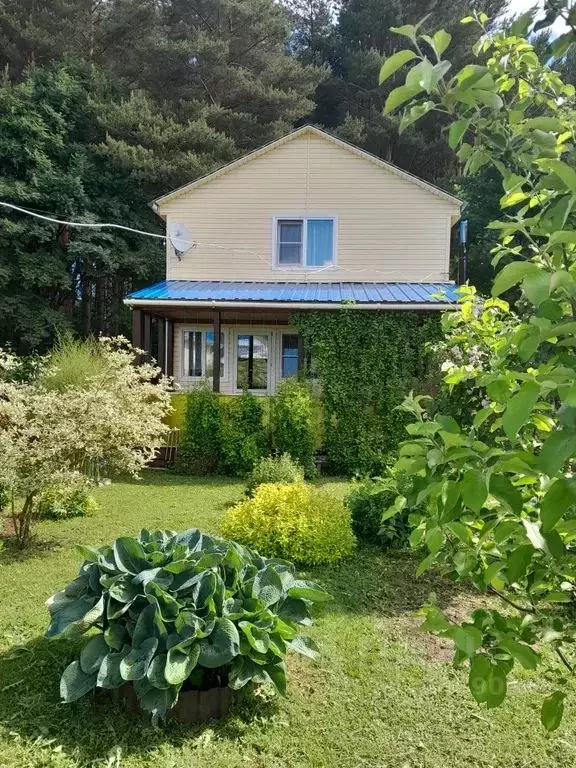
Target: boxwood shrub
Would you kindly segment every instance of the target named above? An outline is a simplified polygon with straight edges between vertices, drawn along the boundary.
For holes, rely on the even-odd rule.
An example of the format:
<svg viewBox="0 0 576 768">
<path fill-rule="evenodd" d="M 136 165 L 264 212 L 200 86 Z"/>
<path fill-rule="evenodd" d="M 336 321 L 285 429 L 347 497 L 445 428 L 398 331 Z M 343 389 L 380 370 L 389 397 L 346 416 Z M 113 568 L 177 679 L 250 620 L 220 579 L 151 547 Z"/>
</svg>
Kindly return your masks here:
<svg viewBox="0 0 576 768">
<path fill-rule="evenodd" d="M 278 456 L 267 456 L 260 459 L 254 466 L 252 470 L 247 477 L 247 495 L 252 495 L 255 489 L 259 486 L 265 483 L 278 483 L 287 484 L 304 482 L 304 470 L 298 463 L 293 460 L 289 454 L 285 453 Z"/>
<path fill-rule="evenodd" d="M 318 651 L 311 638 L 298 634 L 298 627 L 311 625 L 311 610 L 314 604 L 332 599 L 319 585 L 298 579 L 293 565 L 284 561 L 267 559 L 234 542 L 190 530 L 183 533 L 144 530 L 135 538 L 123 537 L 102 548 L 78 547 L 84 559 L 77 577 L 47 602 L 51 620 L 46 637 L 72 637 L 97 629 L 77 658 L 63 672 L 60 689 L 64 702 L 73 702 L 96 688 L 115 689 L 130 681 L 142 708 L 152 713 L 154 719 L 164 718 L 183 690 L 202 689 L 224 684 L 238 690 L 250 683 L 272 683 L 281 694 L 286 688 L 285 656 L 290 649 L 315 659 Z"/>
<path fill-rule="evenodd" d="M 356 542 L 351 526 L 350 510 L 339 499 L 328 493 L 305 483 L 287 484 L 271 484 L 261 484 L 254 492 L 253 497 L 240 502 L 228 511 L 220 528 L 224 534 L 256 549 L 266 555 L 285 558 L 307 564 L 324 564 L 338 561 L 353 552 Z"/>
<path fill-rule="evenodd" d="M 98 503 L 85 487 L 59 485 L 47 489 L 41 493 L 38 504 L 39 515 L 45 519 L 58 520 L 94 514 L 98 511 Z"/>
</svg>

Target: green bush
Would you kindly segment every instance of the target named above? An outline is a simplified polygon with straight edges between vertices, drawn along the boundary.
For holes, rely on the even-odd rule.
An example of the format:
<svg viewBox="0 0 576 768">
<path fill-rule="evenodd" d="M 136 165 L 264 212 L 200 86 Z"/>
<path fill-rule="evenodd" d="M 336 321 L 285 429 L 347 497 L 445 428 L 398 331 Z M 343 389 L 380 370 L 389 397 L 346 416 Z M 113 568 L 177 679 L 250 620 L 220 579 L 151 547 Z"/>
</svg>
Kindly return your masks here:
<svg viewBox="0 0 576 768">
<path fill-rule="evenodd" d="M 39 498 L 38 507 L 39 515 L 45 519 L 57 520 L 93 514 L 98 510 L 98 505 L 94 497 L 89 494 L 86 488 L 74 486 L 61 485 L 44 490 Z"/>
<path fill-rule="evenodd" d="M 344 502 L 351 512 L 353 530 L 358 539 L 370 543 L 379 543 L 385 546 L 401 546 L 407 542 L 410 534 L 410 530 L 408 518 L 412 510 L 405 509 L 389 518 L 382 521 L 383 516 L 392 506 L 400 494 L 406 493 L 410 485 L 410 478 L 403 474 L 389 470 L 384 477 L 367 478 L 355 482 Z"/>
<path fill-rule="evenodd" d="M 176 460 L 176 470 L 185 474 L 200 475 L 213 474 L 218 470 L 221 456 L 221 428 L 222 424 L 221 409 L 218 395 L 209 389 L 207 385 L 202 385 L 188 393 L 186 407 L 185 422 Z"/>
<path fill-rule="evenodd" d="M 295 484 L 263 484 L 256 489 L 252 498 L 242 501 L 227 512 L 221 527 L 224 535 L 236 539 L 268 556 L 284 558 L 305 564 L 324 564 L 338 561 L 353 552 L 356 542 L 352 531 L 349 511 L 340 500 L 328 493 L 303 483 Z"/>
<path fill-rule="evenodd" d="M 221 456 L 220 467 L 222 472 L 233 475 L 244 476 L 253 468 L 255 464 L 267 451 L 267 434 L 263 424 L 263 407 L 260 399 L 251 393 L 245 392 L 239 397 L 232 398 L 222 405 L 220 436 Z"/>
<path fill-rule="evenodd" d="M 287 453 L 304 468 L 307 475 L 315 474 L 315 423 L 311 389 L 309 385 L 294 378 L 290 378 L 283 382 L 279 387 L 271 409 L 271 430 L 273 447 L 279 454 Z"/>
<path fill-rule="evenodd" d="M 279 456 L 267 456 L 260 459 L 254 466 L 247 479 L 247 494 L 252 495 L 255 489 L 259 486 L 266 483 L 291 484 L 304 482 L 304 472 L 301 466 L 291 458 L 289 454 L 285 453 Z"/>
<path fill-rule="evenodd" d="M 285 656 L 290 649 L 315 659 L 318 650 L 310 638 L 298 635 L 298 625 L 310 625 L 312 604 L 332 599 L 319 585 L 297 579 L 293 565 L 265 559 L 238 544 L 192 530 L 178 534 L 171 531 L 142 531 L 137 538 L 120 537 L 110 547 L 78 547 L 85 560 L 76 579 L 47 601 L 51 619 L 46 637 L 72 637 L 97 629 L 79 655 L 63 672 L 59 692 L 66 703 L 75 701 L 96 688 L 118 688 L 130 681 L 143 709 L 152 713 L 154 719 L 164 718 L 177 701 L 181 691 L 226 686 L 237 690 L 249 684 L 271 683 L 283 694 L 286 684 Z"/>
<path fill-rule="evenodd" d="M 70 332 L 59 337 L 54 348 L 48 357 L 41 378 L 43 384 L 47 389 L 61 392 L 69 388 L 82 389 L 88 388 L 94 380 L 100 380 L 110 372 L 110 365 L 103 353 L 102 346 L 96 338 L 76 339 Z"/>
</svg>

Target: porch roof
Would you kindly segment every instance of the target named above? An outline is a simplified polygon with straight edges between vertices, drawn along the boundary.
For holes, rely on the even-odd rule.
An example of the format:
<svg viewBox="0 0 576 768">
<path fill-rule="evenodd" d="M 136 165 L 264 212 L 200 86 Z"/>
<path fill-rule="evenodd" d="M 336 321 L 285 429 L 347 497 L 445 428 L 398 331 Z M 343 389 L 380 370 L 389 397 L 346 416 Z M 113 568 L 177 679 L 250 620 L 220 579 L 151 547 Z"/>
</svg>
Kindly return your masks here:
<svg viewBox="0 0 576 768">
<path fill-rule="evenodd" d="M 265 282 L 167 280 L 131 293 L 124 302 L 132 306 L 211 306 L 290 307 L 333 308 L 349 302 L 361 308 L 399 308 L 442 309 L 454 306 L 457 299 L 456 291 L 458 286 L 453 283 L 355 282 Z"/>
</svg>

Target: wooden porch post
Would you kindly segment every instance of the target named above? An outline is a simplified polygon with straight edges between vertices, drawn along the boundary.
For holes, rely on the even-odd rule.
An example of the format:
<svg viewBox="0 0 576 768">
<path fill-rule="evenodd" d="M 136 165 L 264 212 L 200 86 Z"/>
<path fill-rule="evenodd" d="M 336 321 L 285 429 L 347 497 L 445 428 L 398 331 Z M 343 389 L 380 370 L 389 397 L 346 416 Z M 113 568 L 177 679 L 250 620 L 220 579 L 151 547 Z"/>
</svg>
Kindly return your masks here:
<svg viewBox="0 0 576 768">
<path fill-rule="evenodd" d="M 142 314 L 141 310 L 133 309 L 132 312 L 132 343 L 135 347 L 142 348 Z"/>
<path fill-rule="evenodd" d="M 143 312 L 142 347 L 146 354 L 144 359 L 149 359 L 151 355 L 151 317 L 149 313 Z"/>
<path fill-rule="evenodd" d="M 164 374 L 166 374 L 166 327 L 167 321 L 163 318 L 157 318 L 158 330 L 158 364 Z"/>
<path fill-rule="evenodd" d="M 166 376 L 173 376 L 174 342 L 174 322 L 170 319 L 165 319 L 166 328 L 165 332 L 166 342 Z"/>
<path fill-rule="evenodd" d="M 213 330 L 214 336 L 213 359 L 213 392 L 220 393 L 220 378 L 221 356 L 221 319 L 219 310 L 214 310 L 213 317 Z"/>
</svg>

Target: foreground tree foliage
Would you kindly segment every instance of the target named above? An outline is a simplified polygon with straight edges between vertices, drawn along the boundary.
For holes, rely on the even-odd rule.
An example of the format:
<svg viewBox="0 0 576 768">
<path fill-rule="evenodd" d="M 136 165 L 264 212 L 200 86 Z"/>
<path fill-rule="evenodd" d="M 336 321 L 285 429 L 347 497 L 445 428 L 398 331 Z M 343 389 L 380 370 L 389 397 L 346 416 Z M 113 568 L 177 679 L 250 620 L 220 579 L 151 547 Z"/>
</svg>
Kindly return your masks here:
<svg viewBox="0 0 576 768">
<path fill-rule="evenodd" d="M 456 643 L 455 663 L 469 663 L 469 685 L 475 700 L 495 708 L 505 699 L 509 674 L 514 665 L 545 671 L 553 689 L 542 705 L 541 720 L 549 731 L 559 726 L 569 687 L 565 672 L 574 672 L 573 649 L 576 633 L 572 611 L 576 595 L 576 479 L 573 474 L 576 453 L 576 231 L 576 173 L 573 160 L 575 91 L 547 65 L 541 63 L 526 36 L 532 23 L 528 13 L 506 34 L 487 35 L 485 16 L 467 17 L 462 23 L 479 23 L 483 33 L 474 51 L 487 62 L 468 65 L 454 74 L 444 55 L 452 38 L 443 29 L 428 37 L 410 24 L 396 30 L 413 44 L 384 61 L 380 78 L 384 81 L 406 64 L 411 64 L 404 84 L 391 92 L 386 105 L 387 114 L 404 107 L 401 126 L 404 130 L 429 112 L 440 111 L 449 122 L 448 139 L 470 175 L 492 167 L 502 178 L 501 218 L 489 225 L 500 236 L 493 252 L 495 261 L 509 260 L 497 276 L 489 300 L 480 299 L 472 288 L 463 288 L 460 310 L 444 318 L 444 385 L 449 389 L 465 382 L 477 407 L 472 426 L 463 428 L 449 415 L 426 413 L 426 398 L 409 396 L 402 407 L 415 419 L 407 428 L 410 438 L 401 446 L 398 466 L 416 478 L 411 492 L 386 513 L 389 517 L 405 506 L 427 505 L 427 513 L 413 516 L 412 544 L 427 551 L 418 573 L 435 566 L 453 580 L 471 582 L 479 589 L 500 596 L 507 606 L 501 610 L 478 610 L 460 624 L 452 621 L 433 605 L 426 608 L 425 628 Z M 518 285 L 522 295 L 515 315 L 499 295 Z M 554 45 L 555 54 L 562 56 L 575 36 L 571 30 Z M 568 21 L 576 19 L 564 9 Z"/>
<path fill-rule="evenodd" d="M 96 363 L 84 380 L 66 384 L 53 361 L 47 356 L 32 380 L 20 381 L 12 374 L 20 369 L 18 359 L 6 353 L 0 355 L 0 487 L 7 491 L 10 499 L 12 524 L 18 544 L 23 547 L 30 541 L 34 525 L 41 513 L 40 504 L 42 491 L 63 484 L 85 484 L 91 479 L 123 473 L 137 475 L 154 456 L 167 429 L 163 419 L 170 409 L 169 380 L 161 376 L 159 369 L 150 364 L 134 365 L 136 354 L 125 339 L 105 339 L 100 340 Z"/>
</svg>

